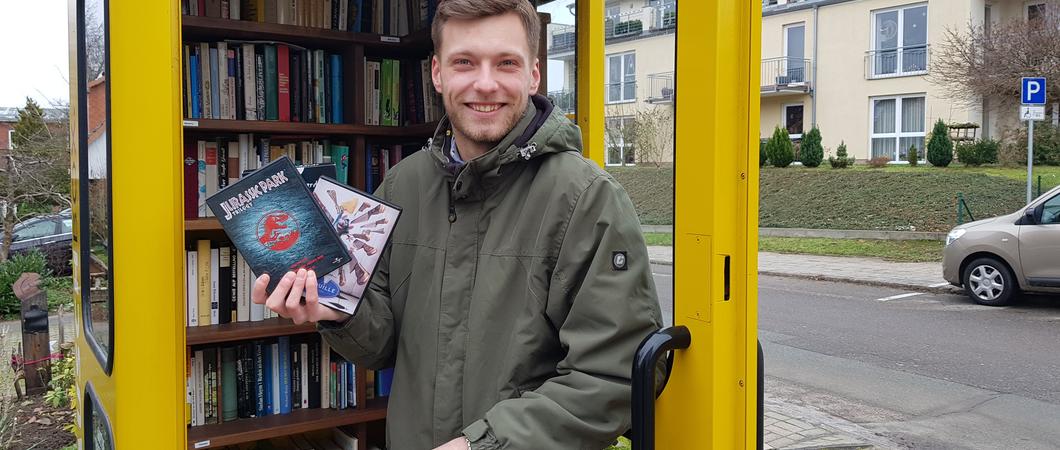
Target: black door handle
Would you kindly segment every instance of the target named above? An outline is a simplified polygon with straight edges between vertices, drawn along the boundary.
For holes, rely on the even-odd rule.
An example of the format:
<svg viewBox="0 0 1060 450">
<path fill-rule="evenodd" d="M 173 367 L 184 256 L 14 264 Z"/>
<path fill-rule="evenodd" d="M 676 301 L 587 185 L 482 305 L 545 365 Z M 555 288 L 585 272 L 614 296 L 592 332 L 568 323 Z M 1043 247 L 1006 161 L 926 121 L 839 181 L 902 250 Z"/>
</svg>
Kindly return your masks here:
<svg viewBox="0 0 1060 450">
<path fill-rule="evenodd" d="M 654 450 L 655 399 L 665 386 L 673 362 L 672 357 L 668 358 L 668 368 L 666 377 L 657 391 L 655 375 L 655 368 L 660 357 L 670 350 L 689 348 L 691 341 L 690 331 L 684 326 L 664 328 L 649 335 L 639 345 L 633 364 L 632 375 L 632 448 L 639 450 Z"/>
</svg>

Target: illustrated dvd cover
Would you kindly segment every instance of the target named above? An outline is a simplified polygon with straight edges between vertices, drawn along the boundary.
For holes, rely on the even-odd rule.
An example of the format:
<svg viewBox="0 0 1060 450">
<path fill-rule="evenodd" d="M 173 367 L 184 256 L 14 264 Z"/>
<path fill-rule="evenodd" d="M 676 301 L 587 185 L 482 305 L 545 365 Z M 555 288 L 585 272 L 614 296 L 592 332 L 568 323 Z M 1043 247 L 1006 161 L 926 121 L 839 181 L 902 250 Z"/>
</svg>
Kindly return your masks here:
<svg viewBox="0 0 1060 450">
<path fill-rule="evenodd" d="M 286 272 L 303 268 L 326 274 L 348 263 L 350 259 L 332 228 L 332 221 L 324 215 L 292 162 L 286 157 L 282 157 L 247 175 L 206 200 L 207 205 L 219 220 L 229 238 L 257 276 L 266 273 L 270 275 L 268 290 L 272 291 Z"/>
<path fill-rule="evenodd" d="M 357 302 L 362 296 L 376 268 L 382 253 L 388 243 L 401 212 L 401 208 L 325 176 L 319 178 L 313 191 L 316 198 L 350 258 L 346 264 L 334 272 L 328 274 L 319 280 L 320 302 L 335 309 L 352 314 L 355 310 Z"/>
</svg>

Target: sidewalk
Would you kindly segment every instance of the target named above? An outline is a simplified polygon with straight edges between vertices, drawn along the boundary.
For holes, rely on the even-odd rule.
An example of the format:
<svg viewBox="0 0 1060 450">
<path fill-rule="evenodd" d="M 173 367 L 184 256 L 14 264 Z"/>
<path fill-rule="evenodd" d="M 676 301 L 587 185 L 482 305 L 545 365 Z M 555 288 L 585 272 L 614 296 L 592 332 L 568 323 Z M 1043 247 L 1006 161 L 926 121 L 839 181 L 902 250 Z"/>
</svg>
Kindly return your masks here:
<svg viewBox="0 0 1060 450">
<path fill-rule="evenodd" d="M 845 257 L 759 252 L 758 257 L 759 274 L 878 285 L 918 290 L 951 292 L 957 289 L 943 279 L 941 262 L 918 263 L 894 262 L 875 258 Z M 649 256 L 653 264 L 673 265 L 673 246 L 648 246 Z"/>
</svg>

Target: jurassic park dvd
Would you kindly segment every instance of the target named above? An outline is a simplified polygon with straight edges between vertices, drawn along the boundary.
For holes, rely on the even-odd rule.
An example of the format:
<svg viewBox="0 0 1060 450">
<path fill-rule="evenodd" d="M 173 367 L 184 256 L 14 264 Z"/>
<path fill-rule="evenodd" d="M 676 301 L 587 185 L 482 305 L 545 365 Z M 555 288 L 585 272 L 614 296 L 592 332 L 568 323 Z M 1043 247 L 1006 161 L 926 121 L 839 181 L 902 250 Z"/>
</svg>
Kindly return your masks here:
<svg viewBox="0 0 1060 450">
<path fill-rule="evenodd" d="M 268 292 L 272 291 L 285 273 L 303 268 L 314 271 L 319 275 L 327 274 L 348 263 L 350 259 L 327 217 L 320 208 L 293 163 L 286 157 L 281 157 L 237 181 L 207 199 L 207 205 L 219 220 L 225 232 L 256 275 L 270 274 Z"/>
</svg>

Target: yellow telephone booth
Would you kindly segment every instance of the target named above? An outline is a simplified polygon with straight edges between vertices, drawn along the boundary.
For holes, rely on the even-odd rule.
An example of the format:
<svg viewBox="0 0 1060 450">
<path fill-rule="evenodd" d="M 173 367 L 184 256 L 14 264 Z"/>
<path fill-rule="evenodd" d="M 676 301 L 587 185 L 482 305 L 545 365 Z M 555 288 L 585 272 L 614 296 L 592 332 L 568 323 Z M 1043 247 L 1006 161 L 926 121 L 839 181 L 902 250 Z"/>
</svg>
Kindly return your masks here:
<svg viewBox="0 0 1060 450">
<path fill-rule="evenodd" d="M 431 51 L 427 22 L 411 8 L 406 27 L 360 29 L 348 5 L 374 4 L 383 0 L 332 0 L 334 18 L 324 13 L 325 1 L 293 0 L 289 11 L 268 12 L 275 0 L 172 0 L 168 1 L 70 0 L 72 175 L 75 230 L 73 263 L 77 321 L 78 440 L 86 449 L 221 448 L 340 427 L 350 431 L 364 450 L 387 413 L 385 396 L 372 398 L 371 374 L 358 369 L 349 394 L 358 401 L 345 409 L 301 408 L 289 414 L 200 423 L 192 405 L 196 354 L 220 355 L 249 341 L 294 336 L 311 341 L 315 328 L 275 318 L 252 321 L 219 319 L 217 324 L 192 323 L 188 306 L 200 286 L 189 282 L 190 256 L 223 249 L 224 234 L 216 219 L 201 216 L 187 193 L 199 191 L 186 180 L 204 165 L 200 148 L 214 149 L 207 158 L 224 156 L 223 151 L 278 142 L 325 146 L 350 185 L 370 189 L 389 159 L 433 131 L 435 119 L 425 112 L 421 123 L 397 128 L 377 124 L 366 85 L 375 62 L 397 58 L 423 61 Z M 756 285 L 758 166 L 752 149 L 757 146 L 760 3 L 746 0 L 680 1 L 676 5 L 676 62 L 671 93 L 675 108 L 674 327 L 646 339 L 639 360 L 646 367 L 672 349 L 670 374 L 656 402 L 654 379 L 635 376 L 635 449 L 754 448 L 761 444 L 756 432 L 759 364 L 756 349 Z M 322 65 L 345 91 L 322 103 L 346 113 L 300 121 L 256 120 L 230 101 L 219 111 L 204 111 L 188 99 L 204 95 L 202 77 L 214 76 L 203 65 L 213 52 L 229 57 L 229 71 L 247 76 L 261 46 L 284 47 Z M 578 88 L 573 116 L 581 127 L 588 158 L 605 163 L 605 1 L 570 0 L 576 19 L 573 48 Z M 231 86 L 246 87 L 229 72 L 233 85 L 219 83 L 212 87 L 238 100 Z M 435 0 L 407 0 L 428 13 Z M 216 355 L 216 373 L 223 373 L 228 362 Z"/>
</svg>

